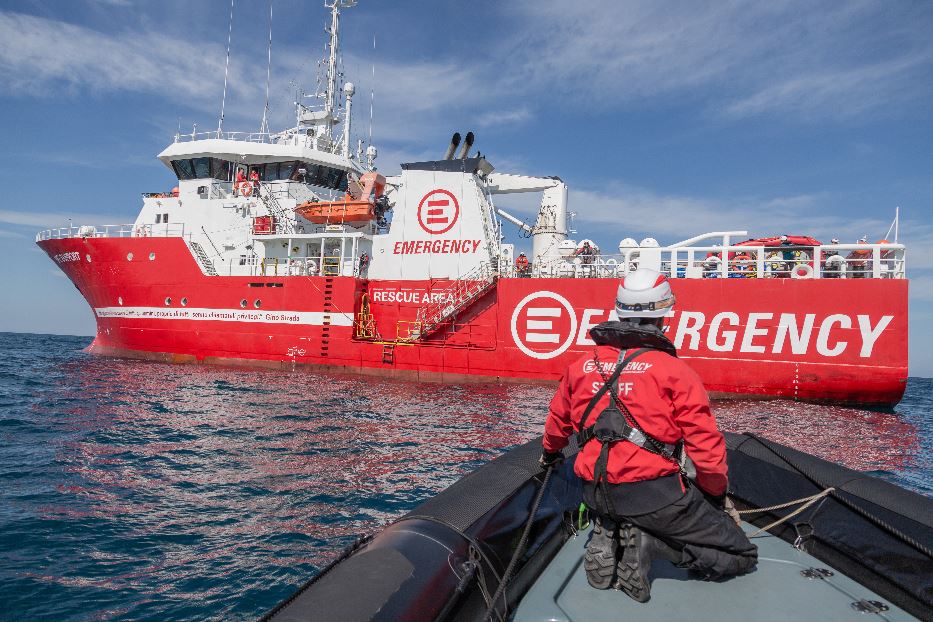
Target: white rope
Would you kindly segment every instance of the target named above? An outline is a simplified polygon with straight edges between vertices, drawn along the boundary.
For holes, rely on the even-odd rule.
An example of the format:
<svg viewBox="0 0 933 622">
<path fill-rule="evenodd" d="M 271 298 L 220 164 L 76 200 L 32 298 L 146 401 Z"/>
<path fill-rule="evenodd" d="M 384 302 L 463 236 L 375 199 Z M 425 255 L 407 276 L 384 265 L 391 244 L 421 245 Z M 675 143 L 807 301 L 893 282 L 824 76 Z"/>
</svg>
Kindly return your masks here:
<svg viewBox="0 0 933 622">
<path fill-rule="evenodd" d="M 765 532 L 799 514 L 821 499 L 829 495 L 836 488 L 830 487 L 818 493 L 807 497 L 806 497 L 767 507 L 743 510 L 736 512 L 740 515 L 751 514 L 771 511 L 790 507 L 794 505 L 801 504 L 801 506 L 789 514 L 780 518 L 748 535 L 749 538 L 753 538 Z"/>
<path fill-rule="evenodd" d="M 230 17 L 229 21 L 228 38 L 226 53 L 226 56 L 222 104 L 217 133 L 217 137 L 221 138 L 222 129 L 225 113 L 225 101 L 227 92 L 229 65 L 232 34 L 232 29 L 234 13 L 234 0 L 231 0 Z"/>
</svg>

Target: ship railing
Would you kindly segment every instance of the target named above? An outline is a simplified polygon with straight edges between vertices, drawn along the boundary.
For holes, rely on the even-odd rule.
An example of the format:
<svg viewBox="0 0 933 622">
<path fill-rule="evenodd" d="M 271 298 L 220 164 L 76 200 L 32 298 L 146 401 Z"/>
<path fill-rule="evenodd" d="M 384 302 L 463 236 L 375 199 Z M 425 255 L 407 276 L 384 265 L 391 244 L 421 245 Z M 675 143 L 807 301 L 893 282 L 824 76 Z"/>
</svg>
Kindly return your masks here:
<svg viewBox="0 0 933 622">
<path fill-rule="evenodd" d="M 263 144 L 303 146 L 319 151 L 330 153 L 337 153 L 337 144 L 331 137 L 319 134 L 309 134 L 310 129 L 299 127 L 293 127 L 277 132 L 246 132 L 204 131 L 198 132 L 196 125 L 191 133 L 175 133 L 174 143 L 191 142 L 201 140 L 225 140 Z"/>
<path fill-rule="evenodd" d="M 244 263 L 248 266 L 251 276 L 357 276 L 359 269 L 358 262 L 351 262 L 348 258 L 337 255 L 315 255 L 304 257 L 284 257 L 280 258 L 258 257 L 254 256 L 246 258 Z"/>
<path fill-rule="evenodd" d="M 82 238 L 123 238 L 146 237 L 172 237 L 191 238 L 190 233 L 186 231 L 186 223 L 131 224 L 93 225 L 79 225 L 45 230 L 38 233 L 36 237 L 36 241 L 55 239 Z"/>
<path fill-rule="evenodd" d="M 901 244 L 882 244 L 837 244 L 833 245 L 768 247 L 760 246 L 716 246 L 632 248 L 621 254 L 596 254 L 588 256 L 573 256 L 539 263 L 532 268 L 531 276 L 550 278 L 610 278 L 623 276 L 643 265 L 659 271 L 673 278 L 885 278 L 906 279 L 906 247 Z M 509 276 L 520 277 L 513 265 L 508 271 Z"/>
<path fill-rule="evenodd" d="M 212 139 L 259 143 L 274 143 L 279 133 L 259 132 L 240 132 L 206 131 L 198 132 L 196 129 L 190 133 L 175 133 L 174 142 L 189 142 L 199 140 L 210 140 Z"/>
</svg>

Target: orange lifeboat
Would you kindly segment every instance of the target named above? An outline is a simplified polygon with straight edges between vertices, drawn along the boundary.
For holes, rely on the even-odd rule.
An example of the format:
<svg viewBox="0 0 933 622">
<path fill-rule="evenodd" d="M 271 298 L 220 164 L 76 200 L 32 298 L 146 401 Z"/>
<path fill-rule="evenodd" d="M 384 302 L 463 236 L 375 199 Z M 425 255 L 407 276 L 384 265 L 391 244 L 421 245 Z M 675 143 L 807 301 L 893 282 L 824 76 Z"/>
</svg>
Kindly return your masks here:
<svg viewBox="0 0 933 622">
<path fill-rule="evenodd" d="M 336 224 L 373 221 L 376 217 L 375 208 L 376 200 L 383 194 L 387 178 L 377 172 L 369 172 L 362 175 L 358 182 L 351 180 L 350 188 L 343 199 L 335 201 L 306 202 L 299 205 L 295 208 L 296 213 L 315 224 Z"/>
</svg>

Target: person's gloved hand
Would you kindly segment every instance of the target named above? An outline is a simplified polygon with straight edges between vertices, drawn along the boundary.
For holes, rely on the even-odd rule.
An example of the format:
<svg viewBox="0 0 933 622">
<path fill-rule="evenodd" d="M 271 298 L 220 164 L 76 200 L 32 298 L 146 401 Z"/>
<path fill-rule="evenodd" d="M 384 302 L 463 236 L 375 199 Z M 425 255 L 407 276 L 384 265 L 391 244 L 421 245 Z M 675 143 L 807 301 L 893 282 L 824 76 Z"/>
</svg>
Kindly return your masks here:
<svg viewBox="0 0 933 622">
<path fill-rule="evenodd" d="M 556 466 L 562 463 L 564 459 L 563 453 L 559 451 L 555 452 L 549 452 L 545 450 L 539 459 L 539 464 L 542 469 L 545 469 Z"/>
<path fill-rule="evenodd" d="M 741 528 L 742 520 L 731 499 L 727 495 L 724 502 L 724 511 L 734 520 L 737 525 Z"/>
</svg>

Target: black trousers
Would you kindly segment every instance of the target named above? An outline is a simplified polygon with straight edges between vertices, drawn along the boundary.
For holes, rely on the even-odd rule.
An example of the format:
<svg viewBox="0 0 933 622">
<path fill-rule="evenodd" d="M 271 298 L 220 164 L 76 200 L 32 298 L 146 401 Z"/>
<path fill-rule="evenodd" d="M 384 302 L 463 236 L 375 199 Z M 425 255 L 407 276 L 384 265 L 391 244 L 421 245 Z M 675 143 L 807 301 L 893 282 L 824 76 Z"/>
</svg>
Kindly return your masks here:
<svg viewBox="0 0 933 622">
<path fill-rule="evenodd" d="M 691 486 L 677 498 L 652 511 L 634 514 L 626 513 L 626 506 L 639 505 L 626 503 L 626 497 L 634 501 L 625 489 L 627 484 L 607 484 L 608 499 L 589 482 L 584 482 L 584 498 L 589 507 L 619 523 L 631 523 L 656 537 L 682 553 L 682 558 L 678 566 L 696 571 L 708 579 L 718 579 L 750 572 L 757 565 L 757 547 L 724 511 L 711 504 L 695 486 Z M 647 486 L 642 492 L 648 493 Z"/>
</svg>

